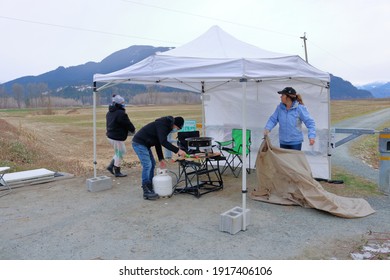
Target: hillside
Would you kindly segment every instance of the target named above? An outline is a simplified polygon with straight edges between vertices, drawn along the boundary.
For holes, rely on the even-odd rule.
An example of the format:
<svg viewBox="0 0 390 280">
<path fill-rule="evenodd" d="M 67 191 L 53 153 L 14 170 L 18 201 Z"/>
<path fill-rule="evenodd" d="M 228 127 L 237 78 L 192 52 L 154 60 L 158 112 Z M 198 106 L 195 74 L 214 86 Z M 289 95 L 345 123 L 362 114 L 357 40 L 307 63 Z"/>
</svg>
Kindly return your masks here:
<svg viewBox="0 0 390 280">
<path fill-rule="evenodd" d="M 339 77 L 331 75 L 330 90 L 330 98 L 333 100 L 359 99 L 372 98 L 374 97 L 370 91 L 362 89 L 359 89 L 354 86 L 348 81 L 346 81 Z"/>
<path fill-rule="evenodd" d="M 31 83 L 46 83 L 49 89 L 54 91 L 60 88 L 72 86 L 92 85 L 92 78 L 95 73 L 101 73 L 103 74 L 108 73 L 127 67 L 144 59 L 145 58 L 158 52 L 163 52 L 171 49 L 167 47 L 158 47 L 139 45 L 135 45 L 128 48 L 117 51 L 103 59 L 101 62 L 88 62 L 84 64 L 65 68 L 66 67 L 61 66 L 54 70 L 37 76 L 27 76 L 6 82 L 1 85 L 8 92 L 12 90 L 12 85 L 17 83 L 25 87 Z"/>
<path fill-rule="evenodd" d="M 132 65 L 157 52 L 169 51 L 170 47 L 157 47 L 142 45 L 134 45 L 126 49 L 120 50 L 108 56 L 99 62 L 88 62 L 84 64 L 65 68 L 61 66 L 56 69 L 37 76 L 26 76 L 4 83 L 0 85 L 0 95 L 16 95 L 13 85 L 18 85 L 19 94 L 27 98 L 30 96 L 38 96 L 46 91 L 50 92 L 51 96 L 57 96 L 63 98 L 71 98 L 77 100 L 91 99 L 92 91 L 92 78 L 95 73 L 109 73 Z M 383 95 L 373 96 L 370 91 L 375 88 L 358 89 L 349 82 L 331 74 L 331 81 L 330 85 L 331 95 L 331 99 L 335 100 L 383 97 Z M 122 85 L 108 89 L 107 93 L 115 92 L 129 97 L 141 93 L 147 92 L 147 87 L 140 85 Z M 160 91 L 172 91 L 172 89 L 163 88 L 159 88 Z M 390 95 L 390 88 L 387 89 Z"/>
<path fill-rule="evenodd" d="M 385 98 L 390 97 L 390 82 L 374 82 L 376 83 L 372 83 L 358 87 L 361 89 L 367 90 L 371 92 L 375 98 Z"/>
</svg>

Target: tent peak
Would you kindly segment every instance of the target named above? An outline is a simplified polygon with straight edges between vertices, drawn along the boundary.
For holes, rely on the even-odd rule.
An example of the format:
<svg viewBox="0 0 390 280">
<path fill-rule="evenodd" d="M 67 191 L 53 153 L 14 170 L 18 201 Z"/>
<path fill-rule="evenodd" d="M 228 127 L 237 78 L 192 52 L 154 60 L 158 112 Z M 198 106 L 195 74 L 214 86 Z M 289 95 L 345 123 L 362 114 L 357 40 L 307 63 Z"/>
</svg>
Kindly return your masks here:
<svg viewBox="0 0 390 280">
<path fill-rule="evenodd" d="M 188 43 L 176 48 L 160 54 L 158 54 L 163 56 L 184 57 L 219 58 L 241 58 L 244 56 L 247 58 L 275 58 L 284 57 L 289 55 L 268 51 L 242 41 L 234 37 L 215 24 L 201 35 Z"/>
</svg>

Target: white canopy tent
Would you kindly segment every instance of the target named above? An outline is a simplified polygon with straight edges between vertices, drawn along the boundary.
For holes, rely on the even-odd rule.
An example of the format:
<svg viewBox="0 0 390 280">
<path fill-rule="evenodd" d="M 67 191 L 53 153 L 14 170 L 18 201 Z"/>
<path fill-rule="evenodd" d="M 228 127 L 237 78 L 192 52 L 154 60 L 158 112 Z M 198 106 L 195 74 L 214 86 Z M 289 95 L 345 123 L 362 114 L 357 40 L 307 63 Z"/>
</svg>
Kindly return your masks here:
<svg viewBox="0 0 390 280">
<path fill-rule="evenodd" d="M 281 100 L 276 92 L 287 86 L 292 86 L 302 95 L 305 104 L 316 122 L 317 132 L 317 140 L 314 147 L 309 147 L 307 139 L 302 150 L 306 152 L 314 177 L 330 179 L 330 161 L 328 148 L 330 123 L 329 116 L 329 87 L 330 77 L 328 73 L 319 70 L 307 63 L 300 57 L 296 55 L 288 55 L 267 51 L 241 41 L 228 34 L 217 26 L 213 26 L 204 34 L 192 41 L 182 46 L 163 53 L 158 53 L 124 69 L 107 74 L 95 74 L 93 78 L 94 82 L 94 95 L 105 88 L 122 83 L 145 84 L 155 84 L 193 91 L 201 94 L 203 109 L 203 135 L 212 137 L 216 140 L 225 140 L 233 128 L 252 129 L 252 143 L 251 150 L 252 158 L 256 158 L 262 139 L 263 129 L 268 118 L 273 112 Z M 242 185 L 244 212 L 245 214 L 246 172 L 242 172 Z M 270 136 L 273 143 L 278 146 L 278 129 L 274 129 Z M 244 156 L 244 166 L 248 166 L 248 162 Z M 253 169 L 255 163 L 254 159 L 251 163 Z M 94 154 L 96 163 L 96 144 Z M 104 83 L 98 88 L 97 83 Z M 244 132 L 243 139 L 247 136 Z"/>
</svg>

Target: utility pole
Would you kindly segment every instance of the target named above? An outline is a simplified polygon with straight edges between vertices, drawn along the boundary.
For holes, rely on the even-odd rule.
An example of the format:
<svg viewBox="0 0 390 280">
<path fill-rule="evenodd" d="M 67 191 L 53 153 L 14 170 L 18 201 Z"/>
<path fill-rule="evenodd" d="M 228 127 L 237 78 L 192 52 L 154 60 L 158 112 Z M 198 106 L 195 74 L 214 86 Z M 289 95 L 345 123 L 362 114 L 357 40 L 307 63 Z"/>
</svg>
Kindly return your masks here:
<svg viewBox="0 0 390 280">
<path fill-rule="evenodd" d="M 305 59 L 308 64 L 307 48 L 306 45 L 306 40 L 307 40 L 306 36 L 306 32 L 304 32 L 304 36 L 299 38 L 303 39 L 304 43 L 305 55 Z"/>
</svg>

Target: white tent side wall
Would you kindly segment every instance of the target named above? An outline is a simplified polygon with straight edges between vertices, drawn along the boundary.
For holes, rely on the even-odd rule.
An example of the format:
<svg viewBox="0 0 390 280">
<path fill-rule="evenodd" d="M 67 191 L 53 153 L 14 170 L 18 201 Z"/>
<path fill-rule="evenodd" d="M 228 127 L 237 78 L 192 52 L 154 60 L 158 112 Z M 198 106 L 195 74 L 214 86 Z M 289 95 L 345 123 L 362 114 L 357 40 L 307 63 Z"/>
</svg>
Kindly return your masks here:
<svg viewBox="0 0 390 280">
<path fill-rule="evenodd" d="M 306 155 L 312 170 L 313 176 L 317 178 L 330 179 L 330 159 L 328 155 L 329 124 L 329 90 L 327 86 L 294 80 L 287 80 L 283 82 L 279 81 L 266 81 L 262 82 L 248 81 L 246 89 L 246 105 L 247 109 L 246 118 L 246 128 L 251 130 L 251 138 L 252 142 L 251 151 L 251 168 L 255 167 L 255 160 L 262 141 L 264 127 L 269 117 L 274 111 L 280 102 L 280 96 L 276 93 L 287 86 L 291 86 L 295 88 L 297 92 L 302 94 L 303 100 L 309 111 L 316 123 L 317 138 L 314 146 L 309 146 L 306 127 L 303 124 L 304 134 L 304 142 L 302 148 Z M 237 82 L 218 87 L 204 94 L 203 98 L 205 114 L 205 129 L 207 136 L 212 137 L 218 141 L 228 140 L 231 139 L 231 128 L 242 128 L 242 91 L 240 83 Z M 278 124 L 271 132 L 270 137 L 272 142 L 275 146 L 279 146 L 278 135 Z"/>
</svg>

